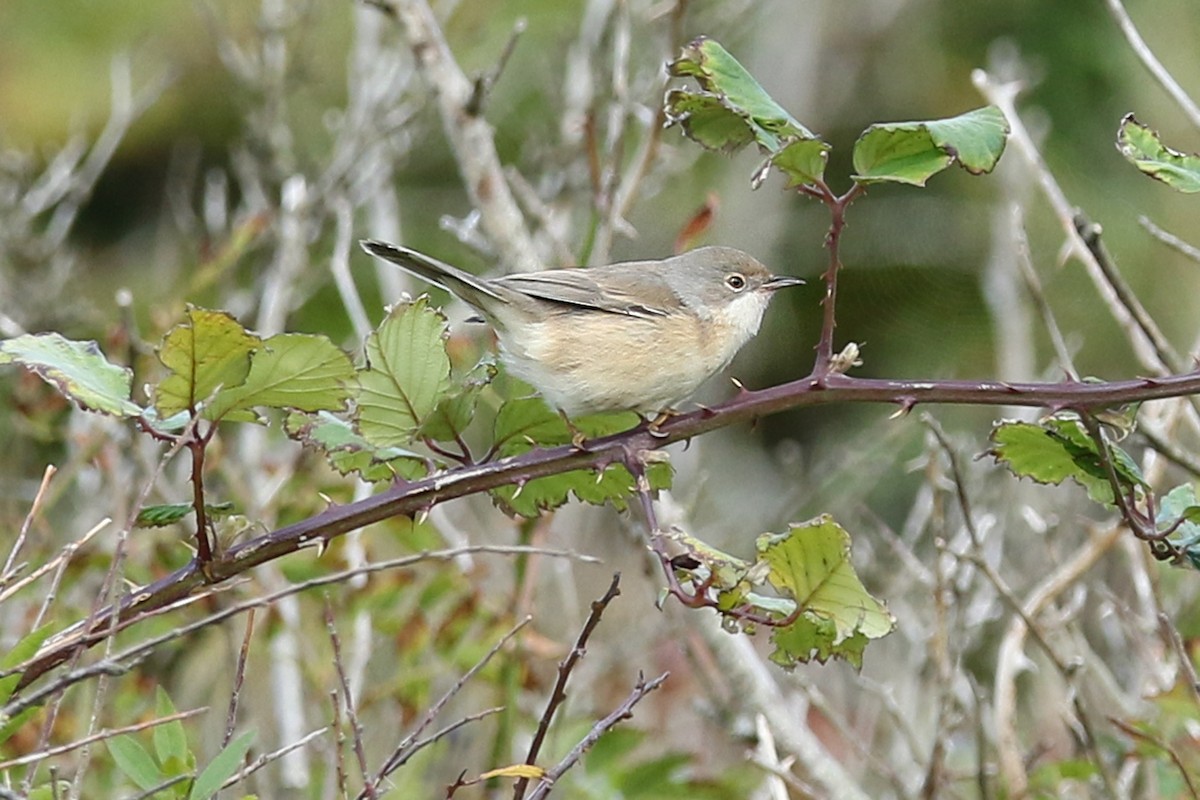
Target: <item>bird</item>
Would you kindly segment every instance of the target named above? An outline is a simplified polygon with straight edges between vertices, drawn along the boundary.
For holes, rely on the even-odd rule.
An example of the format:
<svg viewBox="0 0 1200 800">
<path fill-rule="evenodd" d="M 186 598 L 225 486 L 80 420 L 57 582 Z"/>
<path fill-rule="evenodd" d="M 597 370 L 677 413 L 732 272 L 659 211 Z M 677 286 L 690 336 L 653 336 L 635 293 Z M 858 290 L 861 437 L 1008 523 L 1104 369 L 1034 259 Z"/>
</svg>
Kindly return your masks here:
<svg viewBox="0 0 1200 800">
<path fill-rule="evenodd" d="M 495 331 L 502 361 L 509 373 L 531 385 L 552 406 L 568 419 L 607 411 L 634 411 L 648 418 L 671 413 L 705 381 L 725 368 L 737 353 L 757 332 L 775 291 L 804 283 L 800 278 L 776 275 L 749 254 L 726 246 L 705 246 L 666 258 L 512 274 L 495 278 L 482 278 L 409 248 L 373 239 L 359 241 L 363 250 L 452 293 L 476 309 Z"/>
</svg>

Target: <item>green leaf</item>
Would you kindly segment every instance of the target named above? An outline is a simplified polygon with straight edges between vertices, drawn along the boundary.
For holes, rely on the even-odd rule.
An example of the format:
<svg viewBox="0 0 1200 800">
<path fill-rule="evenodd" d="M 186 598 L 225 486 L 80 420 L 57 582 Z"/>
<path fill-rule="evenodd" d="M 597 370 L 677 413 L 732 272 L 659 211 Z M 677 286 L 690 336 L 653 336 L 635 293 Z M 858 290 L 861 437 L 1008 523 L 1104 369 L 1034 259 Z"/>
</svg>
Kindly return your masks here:
<svg viewBox="0 0 1200 800">
<path fill-rule="evenodd" d="M 153 728 L 152 739 L 157 760 L 169 778 L 189 771 L 190 754 L 182 721 L 176 720 L 171 722 L 158 725 Z M 160 685 L 156 690 L 156 714 L 160 717 L 166 717 L 176 713 L 176 708 L 164 689 Z"/>
<path fill-rule="evenodd" d="M 1184 484 L 1174 488 L 1160 499 L 1156 522 L 1158 531 L 1163 532 L 1176 525 L 1169 539 L 1173 545 L 1182 548 L 1193 568 L 1200 569 L 1200 503 L 1197 499 L 1195 488 L 1190 484 Z"/>
<path fill-rule="evenodd" d="M 770 96 L 744 67 L 715 40 L 700 36 L 684 47 L 679 57 L 669 64 L 670 75 L 695 78 L 702 91 L 698 93 L 683 89 L 672 89 L 664 101 L 668 124 L 678 124 L 686 135 L 707 149 L 731 153 L 754 141 L 768 156 L 766 163 L 755 175 L 753 186 L 761 185 L 768 167 L 775 166 L 785 175 L 790 185 L 813 183 L 822 179 L 829 146 L 795 119 Z"/>
<path fill-rule="evenodd" d="M 270 337 L 251 357 L 249 371 L 243 383 L 233 388 L 221 390 L 205 410 L 204 417 L 214 420 L 254 421 L 256 417 L 251 409 L 258 407 L 292 409 L 311 412 L 343 409 L 351 395 L 350 385 L 354 377 L 354 368 L 349 356 L 324 336 L 294 333 L 285 333 Z"/>
<path fill-rule="evenodd" d="M 139 512 L 135 522 L 135 526 L 147 528 L 164 527 L 175 524 L 191 514 L 194 508 L 192 503 L 173 503 L 152 505 L 143 507 Z M 205 504 L 205 511 L 211 520 L 228 514 L 235 508 L 231 501 L 211 504 Z"/>
<path fill-rule="evenodd" d="M 51 635 L 55 625 L 48 623 L 27 634 L 0 658 L 0 672 L 6 671 L 22 664 L 35 656 L 43 643 Z M 17 731 L 41 708 L 35 705 L 11 717 L 5 718 L 0 715 L 0 744 L 8 740 Z M 0 705 L 7 703 L 22 676 L 20 672 L 0 677 Z"/>
<path fill-rule="evenodd" d="M 428 473 L 427 458 L 417 453 L 397 447 L 377 447 L 358 434 L 348 422 L 327 412 L 323 411 L 313 415 L 294 412 L 285 418 L 284 428 L 290 437 L 322 452 L 334 468 L 344 475 L 356 472 L 367 482 L 384 482 L 394 480 L 397 476 L 408 479 L 423 477 Z"/>
<path fill-rule="evenodd" d="M 167 418 L 182 411 L 196 409 L 211 400 L 218 389 L 227 390 L 243 384 L 249 371 L 251 354 L 262 345 L 261 339 L 248 331 L 227 312 L 188 307 L 185 321 L 170 330 L 164 337 L 158 351 L 159 358 L 171 373 L 159 383 L 155 393 L 155 406 L 160 417 Z"/>
<path fill-rule="evenodd" d="M 106 745 L 118 768 L 142 790 L 147 790 L 164 782 L 168 779 L 159 768 L 150 754 L 133 736 L 126 734 L 106 740 Z"/>
<path fill-rule="evenodd" d="M 852 567 L 850 535 L 827 514 L 803 524 L 790 526 L 789 531 L 779 534 L 764 534 L 755 541 L 759 558 L 770 567 L 766 578 L 772 586 L 793 598 L 802 612 L 793 624 L 776 630 L 772 640 L 777 648 L 770 658 L 786 667 L 815 658 L 822 663 L 830 657 L 842 657 L 859 668 L 867 640 L 881 638 L 893 629 L 896 622 L 883 603 L 868 593 Z"/>
<path fill-rule="evenodd" d="M 447 329 L 445 316 L 428 306 L 428 298 L 423 296 L 412 303 L 398 304 L 376 331 L 369 336 L 366 343 L 367 368 L 359 373 L 360 390 L 357 411 L 357 428 L 362 435 L 375 446 L 391 446 L 410 442 L 428 417 L 433 413 L 449 389 L 450 362 L 445 347 Z"/>
<path fill-rule="evenodd" d="M 509 513 L 530 517 L 565 504 L 573 495 L 582 501 L 598 505 L 611 503 L 619 510 L 624 510 L 635 487 L 633 477 L 623 465 L 612 464 L 599 473 L 592 470 L 576 470 L 531 480 L 519 486 L 505 486 L 492 490 L 492 497 Z M 501 406 L 494 423 L 494 448 L 501 457 L 516 456 L 538 447 L 550 447 L 571 443 L 572 435 L 564 419 L 548 407 L 541 398 L 531 397 L 512 400 Z M 597 438 L 627 430 L 637 424 L 638 416 L 630 411 L 586 416 L 571 422 L 585 438 Z M 647 477 L 653 489 L 669 488 L 672 475 L 670 465 L 664 461 L 646 465 Z"/>
<path fill-rule="evenodd" d="M 1188 193 L 1200 192 L 1200 156 L 1181 153 L 1163 145 L 1156 132 L 1138 122 L 1131 113 L 1123 118 L 1118 131 L 1117 148 L 1124 157 L 1144 173 L 1181 192 Z"/>
<path fill-rule="evenodd" d="M 989 105 L 952 118 L 937 120 L 878 124 L 868 127 L 856 142 L 853 155 L 854 179 L 863 183 L 888 181 L 924 186 L 929 177 L 943 170 L 956 161 L 973 175 L 992 171 L 1003 152 L 1009 131 L 1007 120 L 998 108 Z"/>
<path fill-rule="evenodd" d="M 1077 418 L 1056 415 L 1038 424 L 1022 422 L 1004 422 L 994 428 L 991 436 L 994 446 L 989 452 L 998 462 L 1007 464 L 1009 470 L 1019 477 L 1027 477 L 1041 483 L 1056 485 L 1069 478 L 1083 486 L 1092 500 L 1109 506 L 1114 503 L 1111 484 L 1095 443 Z M 1110 444 L 1108 450 L 1120 484 L 1124 490 L 1143 492 L 1147 486 L 1135 462 L 1122 449 Z"/>
<path fill-rule="evenodd" d="M 207 800 L 216 794 L 222 785 L 238 771 L 255 739 L 255 731 L 246 731 L 233 740 L 215 756 L 195 780 L 188 796 L 188 800 Z"/>
<path fill-rule="evenodd" d="M 24 663 L 35 656 L 43 643 L 50 635 L 55 627 L 51 624 L 47 623 L 27 634 L 23 637 L 5 654 L 0 659 L 0 672 L 6 671 Z M 0 704 L 7 702 L 12 693 L 22 677 L 20 672 L 0 677 Z"/>
<path fill-rule="evenodd" d="M 437 441 L 450 441 L 461 438 L 474 416 L 480 393 L 489 385 L 497 373 L 495 365 L 489 360 L 480 363 L 464 381 L 462 389 L 449 395 L 444 396 L 420 428 L 419 435 Z"/>
<path fill-rule="evenodd" d="M 119 417 L 137 417 L 143 410 L 131 400 L 132 372 L 128 369 L 113 364 L 105 358 L 95 341 L 71 341 L 56 333 L 27 334 L 0 342 L 0 364 L 17 363 L 33 372 L 84 409 Z"/>
</svg>

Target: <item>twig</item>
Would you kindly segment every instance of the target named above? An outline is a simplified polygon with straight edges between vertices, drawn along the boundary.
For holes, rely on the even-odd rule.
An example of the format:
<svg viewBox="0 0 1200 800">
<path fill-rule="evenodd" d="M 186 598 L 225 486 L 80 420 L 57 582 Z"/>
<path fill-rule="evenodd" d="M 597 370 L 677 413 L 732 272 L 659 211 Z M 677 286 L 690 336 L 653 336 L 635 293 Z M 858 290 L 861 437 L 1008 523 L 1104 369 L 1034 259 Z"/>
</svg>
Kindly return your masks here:
<svg viewBox="0 0 1200 800">
<path fill-rule="evenodd" d="M 1200 130 L 1200 108 L 1173 78 L 1144 41 L 1120 0 L 1105 0 L 1109 9 L 1134 53 L 1190 120 L 1193 126 Z"/>
<path fill-rule="evenodd" d="M 633 691 L 618 708 L 596 723 L 585 737 L 557 764 L 542 776 L 530 796 L 530 800 L 543 800 L 551 791 L 555 782 L 559 778 L 579 760 L 585 752 L 593 746 L 600 737 L 619 722 L 632 716 L 632 709 L 644 696 L 660 687 L 669 676 L 670 672 L 665 672 L 647 683 L 640 674 Z"/>
<path fill-rule="evenodd" d="M 1027 792 L 1028 781 L 1016 727 L 1016 680 L 1022 658 L 1025 635 L 1032 631 L 1041 644 L 1044 640 L 1038 627 L 1030 624 L 1052 600 L 1072 585 L 1088 570 L 1120 539 L 1122 528 L 1115 525 L 1102 535 L 1094 535 L 1067 561 L 1061 564 L 1030 592 L 1011 621 L 1000 645 L 994 682 L 993 710 L 999 766 L 1009 793 L 1015 797 Z M 975 562 L 989 577 L 1006 600 L 1015 600 L 1003 582 L 986 561 L 980 559 Z M 1047 642 L 1042 649 L 1062 670 L 1065 666 Z M 1102 762 L 1096 765 L 1106 775 Z"/>
<path fill-rule="evenodd" d="M 0 761 L 0 770 L 5 770 L 53 757 L 108 739 L 122 735 L 137 732 L 165 724 L 190 718 L 209 711 L 207 707 L 193 709 L 114 729 L 106 729 L 69 743 L 26 754 L 6 761 Z"/>
<path fill-rule="evenodd" d="M 506 182 L 494 141 L 492 128 L 483 117 L 470 113 L 469 107 L 474 91 L 472 84 L 455 61 L 429 5 L 423 0 L 376 0 L 376 5 L 387 10 L 402 23 L 410 46 L 422 73 L 436 93 L 445 134 L 451 145 L 472 206 L 480 211 L 483 227 L 503 262 L 515 269 L 525 271 L 539 268 L 540 261 L 521 212 Z"/>
<path fill-rule="evenodd" d="M 377 796 L 374 786 L 369 777 L 361 725 L 358 718 L 355 698 L 352 694 L 343 664 L 340 640 L 336 628 L 332 606 L 327 595 L 324 602 L 324 613 L 326 628 L 331 642 L 335 667 L 338 678 L 340 693 L 352 734 L 354 749 L 364 787 L 364 794 L 370 800 L 374 800 Z"/>
<path fill-rule="evenodd" d="M 234 675 L 234 682 L 226 718 L 226 726 L 222 741 L 222 748 L 229 744 L 232 739 L 236 723 L 240 693 L 243 686 L 248 655 L 254 629 L 255 609 L 251 608 L 247 614 L 243 638 Z"/>
<path fill-rule="evenodd" d="M 275 751 L 260 756 L 254 761 L 222 784 L 222 789 L 231 787 L 242 781 L 265 766 L 306 745 L 314 739 L 326 733 L 330 728 L 322 727 L 307 734 L 302 738 Z"/>
<path fill-rule="evenodd" d="M 111 519 L 105 518 L 99 522 L 77 539 L 64 546 L 58 555 L 43 564 L 29 574 L 0 591 L 0 602 L 1 604 L 23 588 L 49 572 L 68 562 L 73 555 L 96 535 L 111 523 Z"/>
<path fill-rule="evenodd" d="M 1187 679 L 1188 687 L 1195 703 L 1200 704 L 1200 678 L 1192 661 L 1192 656 L 1184 644 L 1178 630 L 1173 621 L 1166 613 L 1160 611 L 1157 616 L 1160 630 L 1171 646 L 1179 662 L 1180 667 Z"/>
<path fill-rule="evenodd" d="M 1195 246 L 1172 234 L 1157 225 L 1147 217 L 1143 215 L 1138 217 L 1139 224 L 1152 236 L 1195 262 L 1200 262 L 1200 248 Z"/>
<path fill-rule="evenodd" d="M 972 73 L 973 84 L 989 102 L 1002 110 L 1011 128 L 1009 140 L 1015 150 L 1023 156 L 1029 166 L 1038 185 L 1049 203 L 1064 233 L 1069 254 L 1078 257 L 1083 263 L 1102 300 L 1133 346 L 1135 354 L 1144 366 L 1160 374 L 1168 371 L 1142 330 L 1135 323 L 1128 309 L 1119 301 L 1113 288 L 1104 278 L 1102 269 L 1083 240 L 1076 225 L 1077 209 L 1073 206 L 1047 166 L 1017 110 L 1015 102 L 1022 85 L 1016 82 L 1000 83 L 986 72 L 978 69 Z"/>
<path fill-rule="evenodd" d="M 1177 752 L 1171 747 L 1158 738 L 1127 723 L 1114 717 L 1108 717 L 1110 722 L 1130 737 L 1150 744 L 1166 752 L 1177 769 L 1189 791 L 1190 796 L 1195 800 L 1200 797 L 1197 788 L 1192 779 L 1193 772 L 1185 765 Z"/>
<path fill-rule="evenodd" d="M 23 546 L 33 521 L 40 511 L 49 485 L 58 469 L 53 465 L 47 465 L 36 493 L 2 569 L 0 569 L 0 587 L 2 587 L 12 579 L 17 556 Z M 8 595 L 0 592 L 0 602 Z"/>
<path fill-rule="evenodd" d="M 588 640 L 598 625 L 603 614 L 610 602 L 619 595 L 620 573 L 614 573 L 609 588 L 601 598 L 592 602 L 591 610 L 570 651 L 558 665 L 556 681 L 539 722 L 524 763 L 528 765 L 535 765 L 555 712 L 566 698 L 566 685 L 571 672 L 585 654 Z M 521 778 L 515 783 L 513 795 L 514 800 L 523 800 L 529 779 Z"/>
<path fill-rule="evenodd" d="M 502 637 L 434 703 L 429 708 L 421 721 L 397 746 L 385 761 L 369 784 L 374 791 L 378 790 L 384 779 L 405 763 L 422 748 L 437 741 L 448 733 L 466 723 L 494 713 L 501 709 L 493 709 L 482 714 L 465 718 L 425 739 L 418 740 L 418 736 L 428 727 L 440 712 L 487 663 L 531 621 L 532 617 L 526 616 Z M 366 789 L 358 797 L 364 797 Z"/>
</svg>

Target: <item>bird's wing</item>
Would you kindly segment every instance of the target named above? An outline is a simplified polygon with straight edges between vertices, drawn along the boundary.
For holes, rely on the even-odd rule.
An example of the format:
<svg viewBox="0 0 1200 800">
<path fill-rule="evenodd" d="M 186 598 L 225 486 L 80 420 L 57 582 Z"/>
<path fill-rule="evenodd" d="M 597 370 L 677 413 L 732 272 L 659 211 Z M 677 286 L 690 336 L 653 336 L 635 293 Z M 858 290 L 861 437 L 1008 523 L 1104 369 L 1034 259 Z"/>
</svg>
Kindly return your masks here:
<svg viewBox="0 0 1200 800">
<path fill-rule="evenodd" d="M 668 315 L 678 302 L 674 292 L 659 278 L 631 264 L 593 268 L 577 268 L 550 270 L 534 273 L 508 275 L 493 282 L 526 295 L 549 302 L 642 318 L 656 318 Z"/>
</svg>

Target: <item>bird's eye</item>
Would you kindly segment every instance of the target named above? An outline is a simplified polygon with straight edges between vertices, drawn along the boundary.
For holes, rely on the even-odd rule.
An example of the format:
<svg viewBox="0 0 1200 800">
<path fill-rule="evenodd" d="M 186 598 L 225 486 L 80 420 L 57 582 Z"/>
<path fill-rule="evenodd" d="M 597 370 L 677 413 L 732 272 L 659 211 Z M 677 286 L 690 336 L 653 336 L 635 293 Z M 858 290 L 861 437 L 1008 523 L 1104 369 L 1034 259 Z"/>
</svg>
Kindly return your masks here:
<svg viewBox="0 0 1200 800">
<path fill-rule="evenodd" d="M 740 291 L 744 289 L 746 285 L 746 280 L 743 275 L 736 273 L 732 273 L 726 277 L 725 282 L 728 287 L 734 291 Z"/>
</svg>

